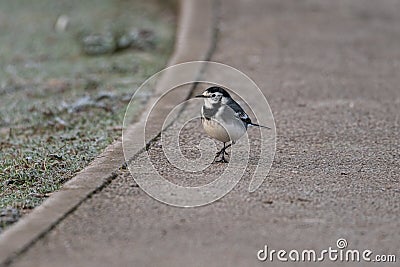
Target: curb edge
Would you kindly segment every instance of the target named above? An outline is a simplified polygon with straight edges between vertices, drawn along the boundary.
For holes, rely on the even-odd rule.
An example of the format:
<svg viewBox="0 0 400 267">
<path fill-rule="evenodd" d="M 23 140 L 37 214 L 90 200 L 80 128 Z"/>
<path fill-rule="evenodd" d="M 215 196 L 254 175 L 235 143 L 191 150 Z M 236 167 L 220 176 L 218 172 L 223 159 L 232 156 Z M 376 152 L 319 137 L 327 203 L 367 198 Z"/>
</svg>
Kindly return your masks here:
<svg viewBox="0 0 400 267">
<path fill-rule="evenodd" d="M 124 163 L 121 140 L 117 140 L 111 144 L 85 168 L 79 172 L 39 206 L 30 213 L 8 228 L 0 236 L 0 266 L 6 266 L 10 264 L 50 231 L 75 210 L 86 200 L 109 184 L 117 175 L 117 171 Z M 196 60 L 209 60 L 215 48 L 216 42 L 217 27 L 216 0 L 180 0 L 177 29 L 174 51 L 166 66 L 171 66 L 179 63 Z M 192 92 L 194 87 L 187 96 L 182 97 L 182 101 L 186 100 Z"/>
</svg>

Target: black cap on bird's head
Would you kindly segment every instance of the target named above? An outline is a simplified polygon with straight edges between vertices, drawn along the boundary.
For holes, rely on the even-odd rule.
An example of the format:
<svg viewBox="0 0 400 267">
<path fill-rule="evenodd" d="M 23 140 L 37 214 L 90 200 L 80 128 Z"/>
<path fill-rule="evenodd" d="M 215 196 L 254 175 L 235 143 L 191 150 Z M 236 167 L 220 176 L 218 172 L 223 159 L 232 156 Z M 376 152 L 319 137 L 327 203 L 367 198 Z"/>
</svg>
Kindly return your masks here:
<svg viewBox="0 0 400 267">
<path fill-rule="evenodd" d="M 224 89 L 221 87 L 217 86 L 213 86 L 206 89 L 203 93 L 203 94 L 195 96 L 195 97 L 208 98 L 212 97 L 213 94 L 217 94 L 223 96 L 221 97 L 226 97 L 231 98 L 230 94 Z"/>
<path fill-rule="evenodd" d="M 226 90 L 221 87 L 215 86 L 211 87 L 210 87 L 207 89 L 205 91 L 212 94 L 213 93 L 221 93 L 222 95 L 222 96 L 226 97 L 230 97 L 230 95 Z"/>
</svg>

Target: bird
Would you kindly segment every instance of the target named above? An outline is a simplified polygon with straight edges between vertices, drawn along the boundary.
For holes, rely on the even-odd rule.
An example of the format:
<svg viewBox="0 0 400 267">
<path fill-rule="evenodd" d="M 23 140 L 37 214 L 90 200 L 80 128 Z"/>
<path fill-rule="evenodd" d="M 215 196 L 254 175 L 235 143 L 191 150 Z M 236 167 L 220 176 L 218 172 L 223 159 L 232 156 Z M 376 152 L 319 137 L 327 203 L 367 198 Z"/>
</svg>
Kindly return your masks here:
<svg viewBox="0 0 400 267">
<path fill-rule="evenodd" d="M 194 96 L 197 98 L 204 98 L 204 104 L 201 109 L 201 119 L 202 125 L 205 131 L 210 137 L 223 143 L 223 148 L 216 153 L 213 163 L 221 162 L 222 163 L 228 163 L 228 162 L 224 155 L 229 155 L 225 150 L 230 147 L 245 134 L 249 126 L 262 127 L 260 128 L 272 129 L 269 127 L 260 125 L 252 122 L 250 118 L 243 109 L 231 96 L 226 89 L 219 86 L 214 86 L 207 88 L 202 94 Z M 218 160 L 217 160 L 220 156 L 222 157 Z"/>
</svg>

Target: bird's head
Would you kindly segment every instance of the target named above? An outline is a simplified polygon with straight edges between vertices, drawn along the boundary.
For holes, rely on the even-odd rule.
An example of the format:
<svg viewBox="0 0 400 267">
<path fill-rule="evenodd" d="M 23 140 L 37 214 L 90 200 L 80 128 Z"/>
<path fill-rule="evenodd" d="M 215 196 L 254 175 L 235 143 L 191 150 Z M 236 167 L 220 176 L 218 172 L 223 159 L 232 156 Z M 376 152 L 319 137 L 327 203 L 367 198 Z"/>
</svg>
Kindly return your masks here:
<svg viewBox="0 0 400 267">
<path fill-rule="evenodd" d="M 215 86 L 211 87 L 210 87 L 204 91 L 201 95 L 197 95 L 196 97 L 200 98 L 204 98 L 205 104 L 207 106 L 211 106 L 223 104 L 226 104 L 231 98 L 230 94 L 224 89 L 222 87 Z"/>
</svg>

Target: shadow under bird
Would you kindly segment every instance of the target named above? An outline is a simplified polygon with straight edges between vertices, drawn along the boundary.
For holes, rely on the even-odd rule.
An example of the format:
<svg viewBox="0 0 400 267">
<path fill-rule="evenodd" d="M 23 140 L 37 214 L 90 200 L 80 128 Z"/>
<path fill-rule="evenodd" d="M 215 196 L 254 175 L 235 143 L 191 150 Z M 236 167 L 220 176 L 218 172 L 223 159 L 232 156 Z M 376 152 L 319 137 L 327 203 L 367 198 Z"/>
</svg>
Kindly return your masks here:
<svg viewBox="0 0 400 267">
<path fill-rule="evenodd" d="M 221 162 L 226 163 L 228 162 L 224 156 L 229 154 L 225 150 L 231 146 L 245 134 L 249 126 L 253 126 L 271 129 L 270 127 L 258 125 L 252 122 L 250 118 L 243 109 L 230 95 L 226 90 L 218 86 L 208 87 L 201 95 L 194 96 L 198 98 L 204 98 L 204 104 L 201 109 L 201 119 L 204 130 L 210 137 L 219 141 L 223 142 L 223 148 L 218 152 L 217 152 L 213 162 Z M 217 160 L 220 155 L 221 159 Z M 226 144 L 230 142 L 227 146 Z"/>
</svg>

